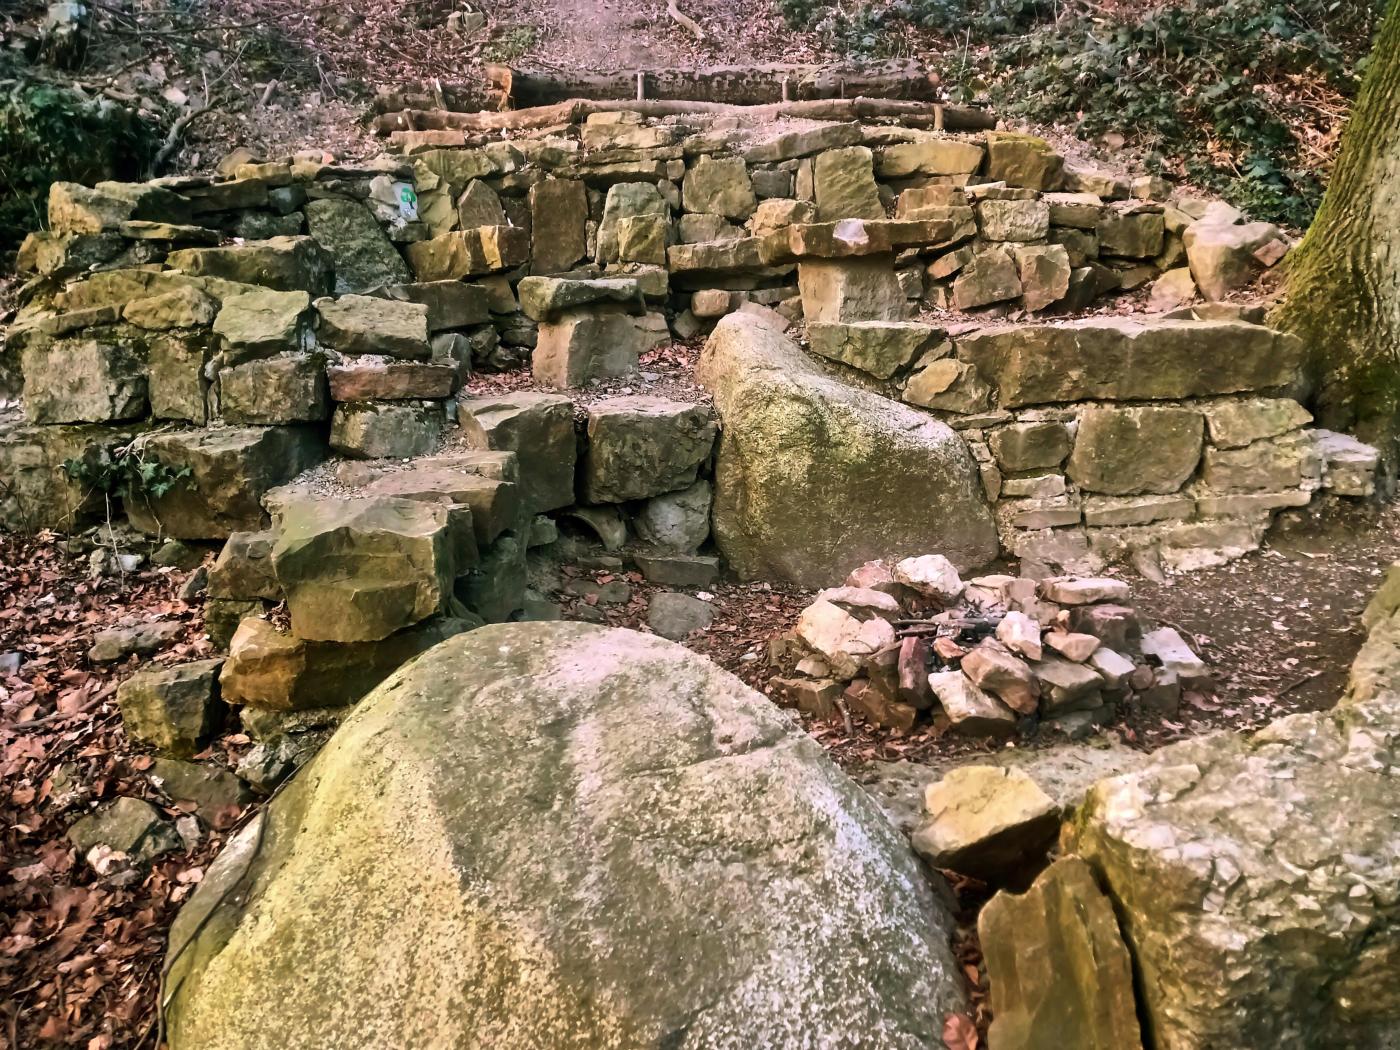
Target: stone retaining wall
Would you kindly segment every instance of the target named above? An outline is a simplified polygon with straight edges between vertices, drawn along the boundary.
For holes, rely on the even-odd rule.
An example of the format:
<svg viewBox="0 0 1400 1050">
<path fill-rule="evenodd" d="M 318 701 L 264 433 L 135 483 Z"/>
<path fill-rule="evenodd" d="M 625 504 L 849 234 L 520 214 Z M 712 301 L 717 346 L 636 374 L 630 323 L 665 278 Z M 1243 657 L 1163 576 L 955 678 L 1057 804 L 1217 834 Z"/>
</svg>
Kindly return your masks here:
<svg viewBox="0 0 1400 1050">
<path fill-rule="evenodd" d="M 1138 543 L 1126 525 L 1224 516 L 1242 521 L 1227 537 L 1182 533 L 1184 546 L 1232 548 L 1258 533 L 1265 506 L 1290 505 L 1333 477 L 1284 430 L 1239 453 L 1202 444 L 1202 468 L 1183 463 L 1211 405 L 1193 399 L 1284 387 L 1292 380 L 1292 348 L 1264 329 L 1181 324 L 1176 336 L 1153 324 L 1140 338 L 1109 329 L 1030 324 L 989 333 L 956 332 L 957 311 L 999 314 L 1071 310 L 1166 271 L 1163 287 L 1223 294 L 1277 260 L 1287 242 L 1266 224 L 1243 225 L 1228 206 L 1175 196 L 1164 182 L 1073 167 L 1038 138 L 999 132 L 966 139 L 883 124 L 797 122 L 752 130 L 731 119 L 643 121 L 614 112 L 516 139 L 446 147 L 439 132 L 396 135 L 402 154 L 345 166 L 311 154 L 271 163 L 231 158 L 218 176 L 52 187 L 47 228 L 25 241 L 19 267 L 32 274 L 5 345 L 22 363 L 25 424 L 0 423 L 0 525 L 72 528 L 102 506 L 62 465 L 97 461 L 132 442 L 187 480 L 159 498 L 129 498 L 126 510 L 138 528 L 202 540 L 265 527 L 265 494 L 329 457 L 382 461 L 423 456 L 474 424 L 453 398 L 470 372 L 530 365 L 536 388 L 565 391 L 634 372 L 649 348 L 700 333 L 727 312 L 770 305 L 790 321 L 805 315 L 810 349 L 890 382 L 907 403 L 947 417 L 977 457 L 1007 545 L 1048 563 L 1071 569 Z M 1094 479 L 1120 469 L 1123 452 L 1113 437 L 1131 421 L 1151 447 L 1174 419 L 1183 447 L 1161 445 L 1166 462 L 1143 492 Z M 524 488 L 565 461 L 512 435 Z M 604 502 L 609 493 L 586 478 L 540 511 Z M 1215 486 L 1209 475 L 1248 473 L 1250 457 L 1269 459 L 1274 473 Z M 1159 390 L 1129 391 L 1122 382 L 1167 373 Z M 1074 444 L 1051 462 L 1045 447 L 1018 454 L 1017 443 Z M 944 327 L 905 321 L 916 312 L 947 319 Z M 1220 344 L 1240 338 L 1248 352 L 1220 356 Z M 1046 386 L 1073 374 L 1092 378 L 1058 391 Z M 1108 402 L 1126 401 L 1131 412 L 1105 413 Z M 1118 459 L 1089 464 L 1110 445 Z M 1297 478 L 1275 463 L 1293 457 Z M 472 448 L 496 447 L 479 432 Z M 917 546 L 947 546 L 928 535 Z"/>
</svg>

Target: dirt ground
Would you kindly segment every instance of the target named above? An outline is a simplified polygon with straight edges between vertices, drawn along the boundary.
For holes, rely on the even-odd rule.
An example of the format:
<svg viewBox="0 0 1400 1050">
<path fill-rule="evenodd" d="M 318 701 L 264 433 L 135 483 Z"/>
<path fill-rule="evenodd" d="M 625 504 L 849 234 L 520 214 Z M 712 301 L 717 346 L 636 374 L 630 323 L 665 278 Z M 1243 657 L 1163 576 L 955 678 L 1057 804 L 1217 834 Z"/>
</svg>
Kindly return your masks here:
<svg viewBox="0 0 1400 1050">
<path fill-rule="evenodd" d="M 55 535 L 28 540 L 0 534 L 0 659 L 18 653 L 19 668 L 0 671 L 0 906 L 8 922 L 0 931 L 0 1049 L 63 1045 L 103 1049 L 153 1045 L 159 967 L 169 923 L 225 837 L 248 813 L 223 812 L 212 826 L 201 820 L 193 849 L 164 856 L 145 875 L 94 871 L 63 838 L 67 826 L 94 803 L 125 794 L 147 798 L 172 819 L 188 816 L 189 807 L 166 799 L 149 776 L 152 758 L 125 738 L 114 699 L 116 684 L 147 662 L 137 656 L 116 664 L 94 664 L 87 655 L 95 632 L 114 623 L 174 620 L 183 626 L 178 637 L 150 659 L 163 664 L 206 656 L 199 603 L 178 597 L 188 572 L 145 566 L 123 577 L 89 578 L 86 552 Z M 1172 722 L 1131 713 L 1102 731 L 1115 744 L 1148 751 L 1177 738 L 1221 728 L 1250 729 L 1284 713 L 1329 707 L 1338 697 L 1361 637 L 1357 617 L 1388 564 L 1400 558 L 1400 508 L 1350 505 L 1286 520 L 1262 550 L 1227 566 L 1158 584 L 1131 577 L 1136 603 L 1144 615 L 1180 628 L 1218 673 L 1219 688 Z M 772 672 L 766 657 L 768 639 L 792 626 L 811 594 L 770 584 L 723 581 L 699 593 L 718 608 L 714 624 L 686 642 L 761 690 Z M 942 766 L 992 747 L 943 739 L 926 730 L 906 735 L 863 725 L 806 720 L 806 729 L 844 766 L 902 758 Z M 648 598 L 659 589 L 620 569 L 562 566 L 556 590 L 566 614 L 644 630 Z M 227 766 L 249 743 L 233 726 L 203 757 Z M 566 592 L 595 590 L 576 582 L 628 585 L 624 599 L 612 605 Z M 958 950 L 975 965 L 976 942 L 965 940 Z M 1056 747 L 1049 737 L 1017 742 L 1016 746 Z M 969 901 L 977 901 L 977 888 L 958 887 Z"/>
</svg>

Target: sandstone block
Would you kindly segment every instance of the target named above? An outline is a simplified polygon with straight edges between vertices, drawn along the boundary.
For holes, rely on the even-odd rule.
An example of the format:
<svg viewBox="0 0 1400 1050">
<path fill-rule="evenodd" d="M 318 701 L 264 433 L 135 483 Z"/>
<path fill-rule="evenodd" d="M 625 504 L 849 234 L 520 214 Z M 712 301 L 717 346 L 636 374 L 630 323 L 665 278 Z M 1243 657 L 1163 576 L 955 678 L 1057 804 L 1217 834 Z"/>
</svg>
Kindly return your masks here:
<svg viewBox="0 0 1400 1050">
<path fill-rule="evenodd" d="M 850 218 L 881 219 L 886 214 L 874 178 L 872 151 L 864 146 L 851 146 L 826 151 L 817 155 L 813 167 L 815 201 L 822 221 L 827 222 Z"/>
<path fill-rule="evenodd" d="M 578 180 L 549 178 L 536 183 L 531 187 L 528 195 L 531 223 L 531 272 L 539 274 L 559 273 L 567 270 L 585 256 L 587 248 L 588 201 L 586 187 Z"/>
<path fill-rule="evenodd" d="M 230 423 L 245 424 L 280 424 L 321 421 L 330 417 L 331 408 L 324 364 L 319 356 L 307 354 L 290 354 L 246 363 L 219 371 L 219 409 L 221 418 Z"/>
<path fill-rule="evenodd" d="M 144 416 L 149 408 L 146 362 L 138 349 L 122 340 L 90 337 L 31 341 L 21 353 L 21 368 L 24 378 L 22 398 L 26 418 L 32 423 L 47 424 L 128 421 Z"/>
<path fill-rule="evenodd" d="M 407 458 L 424 455 L 436 449 L 444 427 L 444 414 L 441 402 L 390 401 L 344 403 L 336 405 L 332 418 L 330 446 L 341 454 L 356 458 Z"/>
<path fill-rule="evenodd" d="M 170 252 L 166 265 L 191 277 L 208 277 L 266 287 L 278 291 L 301 291 L 313 296 L 328 294 L 332 289 L 333 260 L 313 238 L 306 236 L 274 237 L 258 243 L 208 248 L 193 248 Z"/>
<path fill-rule="evenodd" d="M 717 214 L 729 219 L 745 220 L 753 213 L 757 204 L 748 170 L 743 159 L 738 157 L 715 157 L 706 155 L 699 158 L 689 167 L 682 183 L 682 202 L 685 209 L 690 212 Z"/>
<path fill-rule="evenodd" d="M 188 468 L 191 475 L 157 498 L 146 495 L 125 500 L 125 509 L 133 525 L 143 531 L 180 539 L 220 539 L 240 531 L 258 531 L 267 521 L 261 502 L 263 495 L 323 460 L 327 450 L 323 439 L 309 426 L 275 426 L 271 427 L 238 427 L 153 434 L 141 442 L 144 454 L 178 472 Z"/>
<path fill-rule="evenodd" d="M 903 321 L 906 311 L 905 297 L 894 270 L 893 256 L 873 255 L 855 259 L 805 259 L 798 266 L 798 277 L 804 318 L 809 322 Z"/>
<path fill-rule="evenodd" d="M 927 350 L 943 338 L 944 330 L 913 322 L 866 321 L 846 323 L 810 322 L 806 328 L 810 349 L 820 356 L 846 364 L 886 380 L 915 361 Z"/>
<path fill-rule="evenodd" d="M 345 354 L 368 354 L 411 359 L 428 358 L 431 352 L 428 336 L 427 307 L 421 304 L 360 295 L 345 295 L 337 299 L 321 299 L 316 302 L 318 317 L 317 336 L 322 343 Z"/>
<path fill-rule="evenodd" d="M 300 499 L 283 506 L 271 556 L 277 579 L 285 595 L 294 637 L 301 640 L 344 642 L 377 641 L 445 609 L 456 576 L 476 561 L 476 546 L 470 531 L 470 511 L 447 504 L 383 496 L 367 498 Z"/>
<path fill-rule="evenodd" d="M 271 289 L 251 288 L 223 298 L 212 330 L 236 356 L 256 356 L 301 350 L 307 341 L 307 313 L 312 299 L 305 291 L 278 291 Z"/>
<path fill-rule="evenodd" d="M 224 711 L 219 701 L 218 676 L 223 661 L 215 659 L 182 664 L 162 669 L 139 672 L 122 682 L 117 692 L 117 701 L 121 711 L 123 727 L 129 739 L 179 757 L 189 757 L 203 749 L 221 725 Z"/>
<path fill-rule="evenodd" d="M 1066 856 L 1051 864 L 1025 893 L 1017 896 L 1002 890 L 978 914 L 978 930 L 989 979 L 993 1016 L 988 1045 L 1003 1050 L 1038 1050 L 1071 1045 L 1089 1050 L 1140 1050 L 1142 1045 L 1133 982 L 1132 962 L 1122 938 L 1111 901 L 1100 891 L 1090 867 L 1078 856 Z"/>
<path fill-rule="evenodd" d="M 459 403 L 459 423 L 464 441 L 472 448 L 511 452 L 517 457 L 522 513 L 534 514 L 574 504 L 574 479 L 577 450 L 574 428 L 574 408 L 572 400 L 562 395 L 522 391 L 513 393 L 463 398 Z"/>
<path fill-rule="evenodd" d="M 583 386 L 591 379 L 625 375 L 636 370 L 641 353 L 650 348 L 638 323 L 623 307 L 615 304 L 573 308 L 561 312 L 557 319 L 540 325 L 538 340 L 531 358 L 532 370 L 537 383 L 548 388 L 565 389 Z"/>
<path fill-rule="evenodd" d="M 911 836 L 915 850 L 936 868 L 947 868 L 996 885 L 1019 881 L 1041 864 L 1059 829 L 1059 806 L 1023 770 L 986 765 L 975 765 L 956 768 L 925 790 L 925 807 L 929 818 Z"/>
<path fill-rule="evenodd" d="M 1094 406 L 1081 412 L 1075 444 L 1066 468 L 1070 478 L 1084 490 L 1117 495 L 1144 493 L 1166 494 L 1177 491 L 1194 473 L 1201 460 L 1203 441 L 1203 420 L 1200 412 L 1184 409 L 1155 407 L 1103 408 Z"/>
<path fill-rule="evenodd" d="M 588 408 L 587 445 L 580 471 L 581 495 L 589 503 L 620 503 L 689 487 L 695 482 L 699 466 L 710 458 L 716 431 L 704 408 L 651 396 L 635 395 L 606 399 Z"/>
</svg>

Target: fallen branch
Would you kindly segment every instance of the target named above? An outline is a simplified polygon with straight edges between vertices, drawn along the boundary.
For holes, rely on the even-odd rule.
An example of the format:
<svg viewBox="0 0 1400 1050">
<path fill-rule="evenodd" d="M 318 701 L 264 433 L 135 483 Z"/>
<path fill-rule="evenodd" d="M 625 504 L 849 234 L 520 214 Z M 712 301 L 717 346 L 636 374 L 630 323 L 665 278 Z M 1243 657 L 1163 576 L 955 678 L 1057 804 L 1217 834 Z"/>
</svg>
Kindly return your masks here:
<svg viewBox="0 0 1400 1050">
<path fill-rule="evenodd" d="M 677 5 L 677 0 L 667 0 L 666 12 L 675 21 L 693 34 L 698 40 L 705 41 L 707 37 L 703 29 L 693 20 L 680 11 Z"/>
<path fill-rule="evenodd" d="M 150 176 L 154 177 L 159 175 L 164 167 L 180 148 L 186 131 L 197 118 L 217 108 L 220 103 L 212 103 L 201 108 L 193 110 L 179 118 L 172 125 L 160 149 L 152 160 L 150 167 Z"/>
<path fill-rule="evenodd" d="M 725 103 L 670 100 L 599 100 L 575 99 L 551 105 L 511 111 L 466 113 L 413 109 L 379 115 L 374 121 L 374 131 L 383 137 L 397 131 L 422 130 L 458 130 L 479 132 L 535 129 L 582 122 L 591 113 L 628 110 L 650 118 L 694 114 L 731 115 L 755 122 L 787 118 L 842 121 L 894 117 L 909 125 L 962 130 L 993 129 L 996 119 L 986 111 L 915 101 L 856 98 L 852 99 L 807 100 L 748 106 Z"/>
</svg>

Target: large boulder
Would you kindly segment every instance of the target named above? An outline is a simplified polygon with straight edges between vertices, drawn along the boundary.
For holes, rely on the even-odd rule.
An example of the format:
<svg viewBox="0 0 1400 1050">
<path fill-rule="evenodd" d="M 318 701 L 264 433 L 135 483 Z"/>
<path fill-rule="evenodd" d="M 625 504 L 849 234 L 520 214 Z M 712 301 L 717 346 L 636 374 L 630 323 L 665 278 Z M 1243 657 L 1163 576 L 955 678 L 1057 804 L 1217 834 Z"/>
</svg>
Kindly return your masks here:
<svg viewBox="0 0 1400 1050">
<path fill-rule="evenodd" d="M 1393 590 L 1387 589 L 1372 604 L 1363 620 L 1372 630 L 1353 666 L 1348 693 L 1334 710 L 1284 716 L 1252 736 L 1219 733 L 1164 747 L 1140 770 L 1100 782 L 1090 792 L 1066 843 L 1091 863 L 1116 907 L 1139 974 L 1139 1010 L 1157 1047 L 1391 1047 L 1400 1039 L 1400 986 L 1391 978 L 1400 962 L 1400 843 L 1395 832 L 1395 814 L 1400 807 L 1400 624 Z"/>
<path fill-rule="evenodd" d="M 946 1015 L 963 1007 L 962 981 L 946 944 L 952 929 L 898 832 L 805 734 L 761 697 L 703 658 L 659 638 L 576 623 L 519 623 L 485 627 L 445 642 L 395 675 L 358 706 L 319 755 L 216 860 L 171 930 L 166 1019 L 173 1050 L 331 1046 L 511 1047 L 515 1050 L 668 1047 L 702 1050 L 839 1046 L 906 1050 L 939 1048 Z"/>
<path fill-rule="evenodd" d="M 721 320 L 703 351 L 696 376 L 713 393 L 722 426 L 715 476 L 714 528 L 717 541 L 729 563 L 743 578 L 774 577 L 810 587 L 831 586 L 867 560 L 939 550 L 962 570 L 992 560 L 999 546 L 975 466 L 965 444 L 949 427 L 922 412 L 831 378 L 765 317 L 738 312 Z"/>
</svg>

